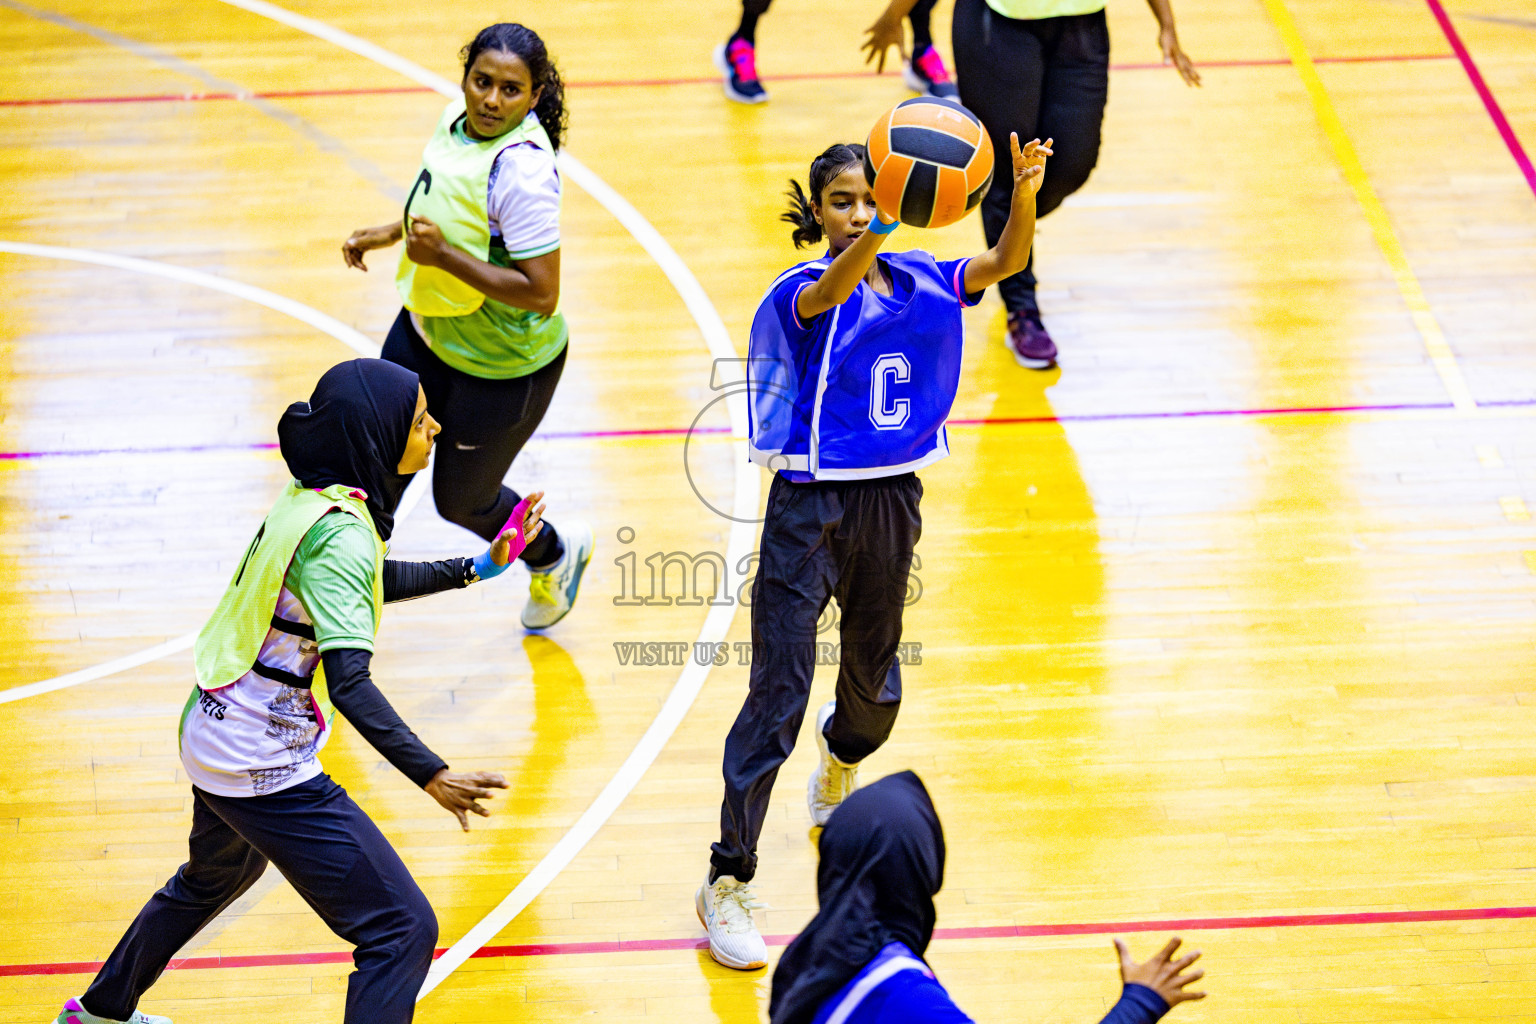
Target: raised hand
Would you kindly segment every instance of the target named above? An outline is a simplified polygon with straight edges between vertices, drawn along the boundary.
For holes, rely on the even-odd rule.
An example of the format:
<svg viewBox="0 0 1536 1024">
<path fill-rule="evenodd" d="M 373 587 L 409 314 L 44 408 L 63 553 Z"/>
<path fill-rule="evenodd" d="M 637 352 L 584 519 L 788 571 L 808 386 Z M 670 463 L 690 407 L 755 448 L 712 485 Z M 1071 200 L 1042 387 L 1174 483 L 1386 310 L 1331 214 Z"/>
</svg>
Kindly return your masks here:
<svg viewBox="0 0 1536 1024">
<path fill-rule="evenodd" d="M 542 516 L 546 508 L 543 502 L 544 492 L 538 491 L 527 495 L 528 508 L 522 524 L 524 542 L 519 551 L 538 536 L 543 527 Z M 506 565 L 511 557 L 511 549 L 517 538 L 517 524 L 509 524 L 490 546 L 491 559 L 498 565 Z"/>
<path fill-rule="evenodd" d="M 1171 1008 L 1181 1002 L 1203 999 L 1207 993 L 1185 991 L 1187 986 L 1200 980 L 1204 975 L 1203 970 L 1186 971 L 1202 954 L 1198 951 L 1188 954 L 1176 960 L 1172 959 L 1180 947 L 1181 939 L 1176 936 L 1169 940 L 1159 952 L 1143 964 L 1137 964 L 1132 960 L 1125 944 L 1118 938 L 1113 940 L 1119 956 L 1122 982 L 1126 984 L 1140 984 L 1155 991 Z"/>
<path fill-rule="evenodd" d="M 491 788 L 508 789 L 506 781 L 499 773 L 481 771 L 462 773 L 456 773 L 443 768 L 426 784 L 425 789 L 438 803 L 457 817 L 464 831 L 470 831 L 466 812 L 472 812 L 483 817 L 488 817 L 490 812 L 479 804 L 478 800 L 492 797 Z"/>
<path fill-rule="evenodd" d="M 1039 139 L 1034 139 L 1021 149 L 1017 133 L 1010 133 L 1010 145 L 1013 165 L 1015 194 L 1022 188 L 1027 187 L 1030 194 L 1038 193 L 1043 183 L 1043 177 L 1047 157 L 1053 154 L 1052 145 L 1054 140 L 1048 139 L 1042 144 Z"/>
</svg>

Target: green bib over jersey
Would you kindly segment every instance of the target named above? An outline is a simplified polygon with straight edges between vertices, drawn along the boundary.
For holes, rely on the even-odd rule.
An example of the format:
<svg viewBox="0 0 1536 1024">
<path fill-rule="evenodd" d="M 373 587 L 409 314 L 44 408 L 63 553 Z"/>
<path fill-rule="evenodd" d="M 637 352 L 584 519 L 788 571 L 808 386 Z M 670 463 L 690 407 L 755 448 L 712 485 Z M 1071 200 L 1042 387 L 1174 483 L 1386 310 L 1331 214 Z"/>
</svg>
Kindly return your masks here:
<svg viewBox="0 0 1536 1024">
<path fill-rule="evenodd" d="M 257 533 L 216 610 L 200 632 L 194 646 L 196 685 L 206 691 L 230 685 L 250 671 L 269 632 L 288 568 L 307 532 L 325 515 L 336 508 L 359 518 L 373 530 L 376 543 L 374 587 L 374 628 L 376 633 L 382 612 L 384 548 L 364 501 L 354 496 L 354 489 L 340 483 L 319 491 L 302 488 L 291 480 Z M 312 689 L 320 706 L 329 714 L 322 667 L 317 667 Z"/>
<path fill-rule="evenodd" d="M 564 317 L 557 311 L 547 316 L 494 301 L 446 271 L 413 263 L 402 249 L 396 284 L 404 306 L 416 316 L 416 324 L 436 355 L 454 369 L 486 379 L 507 379 L 530 374 L 552 361 L 566 345 L 568 333 Z M 530 113 L 519 126 L 494 139 L 481 141 L 463 131 L 465 103 L 461 97 L 449 103 L 422 155 L 422 169 L 406 203 L 405 227 L 416 214 L 436 223 L 448 243 L 483 261 L 499 267 L 513 266 L 512 258 L 490 231 L 487 196 L 491 170 L 499 154 L 509 146 L 527 143 L 553 154 L 554 147 L 537 117 Z"/>
<path fill-rule="evenodd" d="M 986 0 L 987 6 L 1005 17 L 1018 20 L 1036 20 L 1048 18 L 1089 14 L 1102 10 L 1106 7 L 1106 0 Z"/>
</svg>

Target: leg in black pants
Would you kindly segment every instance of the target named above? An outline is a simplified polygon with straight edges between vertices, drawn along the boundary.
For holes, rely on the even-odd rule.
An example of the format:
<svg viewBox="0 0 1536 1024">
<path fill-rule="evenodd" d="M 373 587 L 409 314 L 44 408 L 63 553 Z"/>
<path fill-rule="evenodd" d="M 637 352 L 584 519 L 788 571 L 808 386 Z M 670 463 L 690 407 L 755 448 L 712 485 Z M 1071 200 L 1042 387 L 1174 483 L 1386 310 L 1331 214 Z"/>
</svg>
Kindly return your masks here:
<svg viewBox="0 0 1536 1024">
<path fill-rule="evenodd" d="M 1054 154 L 1047 163 L 1045 180 L 1036 199 L 1038 216 L 1044 217 L 1086 182 L 1098 159 L 1103 113 L 1107 101 L 1109 42 L 1104 12 L 1029 21 L 1004 18 L 980 0 L 956 0 L 953 22 L 953 44 L 961 102 L 982 120 L 993 144 L 996 161 L 992 184 L 982 203 L 981 212 L 987 245 L 996 245 L 1007 222 L 1012 200 L 1010 133 L 1017 133 L 1022 144 L 1034 138 L 1054 138 Z M 999 292 L 1008 311 L 1038 311 L 1032 254 L 1028 269 L 999 283 Z"/>
<path fill-rule="evenodd" d="M 431 350 L 416 331 L 407 311 L 402 309 L 386 340 L 381 357 L 418 373 L 431 415 L 443 426 L 436 445 L 433 490 L 438 511 L 444 518 L 492 542 L 522 496 L 502 483 L 512 463 L 542 421 L 562 373 L 567 349 L 543 368 L 523 377 L 501 380 L 479 378 L 447 366 Z M 531 568 L 540 569 L 558 562 L 565 550 L 554 524 L 546 521 L 543 530 L 519 557 Z"/>
<path fill-rule="evenodd" d="M 727 738 L 723 763 L 725 791 L 721 815 L 721 841 L 712 846 L 712 878 L 725 873 L 747 882 L 755 875 L 756 851 L 776 774 L 794 747 L 807 707 L 815 665 L 816 624 L 830 597 L 837 595 L 843 619 L 841 638 L 844 644 L 836 692 L 838 706 L 826 730 L 829 747 L 837 759 L 855 763 L 879 747 L 889 735 L 900 705 L 900 672 L 895 660 L 912 551 L 920 533 L 921 484 L 913 473 L 896 477 L 835 483 L 791 484 L 776 476 L 771 487 L 752 598 L 753 657 L 747 698 Z"/>
<path fill-rule="evenodd" d="M 438 934 L 435 914 L 401 860 L 374 823 L 330 777 L 323 775 L 286 790 L 258 797 L 220 797 L 194 788 L 194 818 L 188 861 L 139 914 L 81 1000 L 90 1014 L 125 1021 L 180 947 L 254 883 L 270 860 L 337 935 L 354 944 L 355 971 L 349 978 L 345 1024 L 410 1024 L 416 996 L 429 968 Z"/>
</svg>

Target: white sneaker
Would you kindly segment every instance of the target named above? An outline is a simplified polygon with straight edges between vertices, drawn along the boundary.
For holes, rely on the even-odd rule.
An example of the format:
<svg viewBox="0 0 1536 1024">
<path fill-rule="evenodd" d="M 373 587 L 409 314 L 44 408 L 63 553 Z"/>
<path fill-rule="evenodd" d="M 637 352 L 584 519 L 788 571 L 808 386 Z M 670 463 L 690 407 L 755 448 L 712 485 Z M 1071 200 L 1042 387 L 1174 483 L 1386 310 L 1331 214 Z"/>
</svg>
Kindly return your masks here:
<svg viewBox="0 0 1536 1024">
<path fill-rule="evenodd" d="M 813 823 L 818 826 L 825 826 L 833 811 L 857 786 L 858 765 L 841 762 L 830 752 L 823 729 L 835 711 L 836 704 L 834 699 L 823 705 L 816 714 L 815 735 L 820 755 L 820 766 L 809 778 L 807 793 L 808 807 Z"/>
<path fill-rule="evenodd" d="M 575 600 L 582 576 L 592 556 L 594 544 L 593 533 L 590 524 L 577 520 L 562 531 L 565 552 L 560 561 L 546 571 L 531 573 L 529 598 L 521 614 L 521 624 L 528 629 L 543 629 L 555 624 L 568 614 Z"/>
<path fill-rule="evenodd" d="M 706 883 L 696 893 L 696 911 L 708 934 L 710 955 L 720 964 L 738 970 L 758 969 L 766 966 L 766 945 L 752 918 L 752 910 L 765 908 L 763 904 L 756 900 L 749 883 L 744 883 L 729 875 L 722 875 L 712 884 Z"/>
<path fill-rule="evenodd" d="M 173 1024 L 167 1017 L 148 1015 L 136 1010 L 124 1023 L 96 1016 L 85 1011 L 78 998 L 69 998 L 53 1024 Z"/>
</svg>

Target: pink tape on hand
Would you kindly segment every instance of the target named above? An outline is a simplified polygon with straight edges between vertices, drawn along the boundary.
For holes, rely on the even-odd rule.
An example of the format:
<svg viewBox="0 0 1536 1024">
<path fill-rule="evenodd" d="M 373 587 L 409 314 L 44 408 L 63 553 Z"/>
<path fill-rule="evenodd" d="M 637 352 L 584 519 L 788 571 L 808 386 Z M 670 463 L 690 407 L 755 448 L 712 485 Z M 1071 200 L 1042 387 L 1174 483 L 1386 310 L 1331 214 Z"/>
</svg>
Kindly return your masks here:
<svg viewBox="0 0 1536 1024">
<path fill-rule="evenodd" d="M 515 529 L 515 534 L 510 543 L 508 558 L 508 563 L 514 561 L 525 550 L 528 540 L 527 532 L 524 524 L 527 514 L 533 503 L 532 499 L 525 497 L 516 505 L 507 521 L 498 533 L 498 537 L 510 529 Z"/>
</svg>

